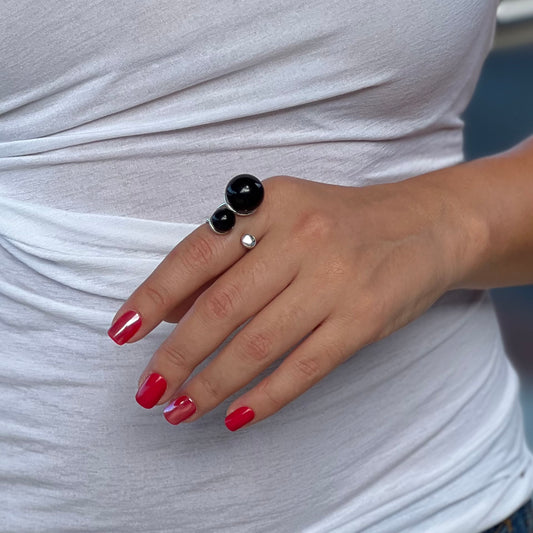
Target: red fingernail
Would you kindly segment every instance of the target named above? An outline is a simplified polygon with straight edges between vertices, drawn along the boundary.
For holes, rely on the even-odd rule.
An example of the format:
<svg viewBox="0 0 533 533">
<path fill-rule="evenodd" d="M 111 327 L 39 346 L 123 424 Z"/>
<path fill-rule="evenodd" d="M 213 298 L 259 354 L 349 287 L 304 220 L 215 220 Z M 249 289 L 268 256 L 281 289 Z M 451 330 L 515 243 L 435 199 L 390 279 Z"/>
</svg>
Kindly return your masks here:
<svg viewBox="0 0 533 533">
<path fill-rule="evenodd" d="M 167 386 L 167 383 L 164 377 L 156 373 L 151 373 L 146 379 L 137 392 L 135 398 L 137 402 L 144 408 L 149 409 L 155 406 L 166 390 Z"/>
<path fill-rule="evenodd" d="M 187 396 L 181 396 L 175 400 L 164 409 L 164 416 L 169 423 L 176 425 L 189 417 L 196 412 L 196 407 L 192 399 Z"/>
<path fill-rule="evenodd" d="M 138 331 L 141 326 L 142 322 L 141 316 L 136 311 L 128 311 L 120 316 L 114 324 L 108 329 L 108 334 L 113 341 L 120 345 L 122 345 L 128 341 Z"/>
<path fill-rule="evenodd" d="M 253 410 L 249 407 L 244 406 L 237 409 L 225 418 L 225 423 L 228 429 L 232 431 L 236 431 L 237 430 L 249 422 L 254 418 L 255 414 Z"/>
</svg>

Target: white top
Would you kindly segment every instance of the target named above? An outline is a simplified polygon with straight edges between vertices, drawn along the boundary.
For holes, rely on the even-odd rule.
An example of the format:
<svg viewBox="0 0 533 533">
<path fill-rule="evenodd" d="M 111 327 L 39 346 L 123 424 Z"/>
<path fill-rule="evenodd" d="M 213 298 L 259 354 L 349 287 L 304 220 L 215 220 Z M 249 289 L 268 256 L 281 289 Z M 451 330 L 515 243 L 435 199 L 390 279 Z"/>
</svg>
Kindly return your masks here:
<svg viewBox="0 0 533 533">
<path fill-rule="evenodd" d="M 165 323 L 139 343 L 118 348 L 105 334 L 115 310 L 179 241 L 220 204 L 226 183 L 236 173 L 249 172 L 263 178 L 279 173 L 350 186 L 395 181 L 462 161 L 462 111 L 469 100 L 493 37 L 496 0 L 264 1 L 256 0 L 101 2 L 3 0 L 0 10 L 0 265 L 0 532 L 251 532 L 478 533 L 502 520 L 528 499 L 533 489 L 533 458 L 526 445 L 518 399 L 518 379 L 505 354 L 491 301 L 483 291 L 450 291 L 420 318 L 387 338 L 360 351 L 292 403 L 261 423 L 231 434 L 223 424 L 224 413 L 236 394 L 193 424 L 170 426 L 159 409 L 145 410 L 134 402 L 137 380 L 149 358 L 173 327 Z M 244 390 L 273 370 L 277 362 Z"/>
</svg>

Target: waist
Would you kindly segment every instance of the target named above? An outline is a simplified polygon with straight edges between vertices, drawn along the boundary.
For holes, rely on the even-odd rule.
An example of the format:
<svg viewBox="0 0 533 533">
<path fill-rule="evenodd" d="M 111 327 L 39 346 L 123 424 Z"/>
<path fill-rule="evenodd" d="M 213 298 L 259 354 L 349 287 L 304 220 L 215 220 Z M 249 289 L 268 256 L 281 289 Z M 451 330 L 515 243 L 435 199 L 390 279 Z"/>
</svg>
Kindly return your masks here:
<svg viewBox="0 0 533 533">
<path fill-rule="evenodd" d="M 343 138 L 335 132 L 325 136 L 318 132 L 300 138 L 291 132 L 262 132 L 260 124 L 246 128 L 232 124 L 228 126 L 210 127 L 214 131 L 160 133 L 102 140 L 57 149 L 34 147 L 21 156 L 0 157 L 0 196 L 69 211 L 102 214 L 194 224 L 202 223 L 222 201 L 224 188 L 231 177 L 242 172 L 252 173 L 262 179 L 276 175 L 289 175 L 320 182 L 355 187 L 397 181 L 456 164 L 462 160 L 462 135 L 460 129 L 442 129 L 406 137 L 374 138 L 348 131 Z"/>
</svg>

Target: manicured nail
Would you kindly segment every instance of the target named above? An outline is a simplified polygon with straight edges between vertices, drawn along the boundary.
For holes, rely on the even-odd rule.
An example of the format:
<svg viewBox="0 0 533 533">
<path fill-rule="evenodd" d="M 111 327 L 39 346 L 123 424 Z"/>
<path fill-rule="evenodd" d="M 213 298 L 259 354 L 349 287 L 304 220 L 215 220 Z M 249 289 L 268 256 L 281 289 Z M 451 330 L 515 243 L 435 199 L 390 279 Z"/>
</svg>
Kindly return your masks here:
<svg viewBox="0 0 533 533">
<path fill-rule="evenodd" d="M 155 406 L 166 390 L 167 386 L 167 383 L 164 377 L 156 373 L 151 373 L 139 388 L 135 397 L 136 401 L 144 408 L 149 409 Z"/>
<path fill-rule="evenodd" d="M 230 414 L 225 418 L 225 423 L 227 428 L 232 431 L 236 431 L 237 430 L 249 422 L 254 418 L 255 414 L 253 410 L 249 407 L 244 406 L 237 409 Z"/>
<path fill-rule="evenodd" d="M 188 418 L 196 412 L 196 407 L 192 399 L 184 395 L 175 400 L 164 409 L 164 416 L 169 423 L 176 425 Z"/>
<path fill-rule="evenodd" d="M 141 326 L 142 322 L 141 316 L 136 311 L 128 311 L 120 316 L 108 331 L 108 334 L 113 341 L 120 345 L 122 345 L 128 341 L 138 331 Z"/>
</svg>

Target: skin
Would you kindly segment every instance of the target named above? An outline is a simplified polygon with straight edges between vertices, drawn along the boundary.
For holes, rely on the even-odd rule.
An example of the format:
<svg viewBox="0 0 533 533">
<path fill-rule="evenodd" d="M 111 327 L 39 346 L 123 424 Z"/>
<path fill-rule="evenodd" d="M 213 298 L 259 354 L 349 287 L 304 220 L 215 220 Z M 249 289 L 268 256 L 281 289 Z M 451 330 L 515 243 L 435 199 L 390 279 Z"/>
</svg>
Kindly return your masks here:
<svg viewBox="0 0 533 533">
<path fill-rule="evenodd" d="M 225 235 L 216 234 L 204 223 L 174 248 L 150 276 L 137 288 L 116 314 L 113 322 L 127 310 L 137 311 L 144 321 L 141 328 L 129 342 L 139 341 L 162 321 L 179 322 L 174 330 L 154 354 L 139 379 L 139 386 L 152 371 L 165 376 L 168 386 L 158 406 L 185 394 L 194 400 L 198 411 L 183 423 L 191 423 L 243 387 L 284 354 L 295 347 L 275 371 L 231 404 L 225 415 L 244 405 L 252 408 L 256 414 L 248 427 L 279 411 L 363 347 L 385 337 L 418 317 L 448 290 L 463 288 L 486 288 L 533 283 L 533 137 L 508 152 L 415 177 L 398 183 L 357 188 L 323 184 L 285 175 L 262 180 L 266 199 L 251 217 L 238 217 L 235 227 Z M 250 318 L 252 318 L 202 371 L 187 381 L 193 369 L 221 345 L 227 336 Z M 259 244 L 248 252 L 239 242 L 244 232 L 254 234 Z"/>
</svg>

